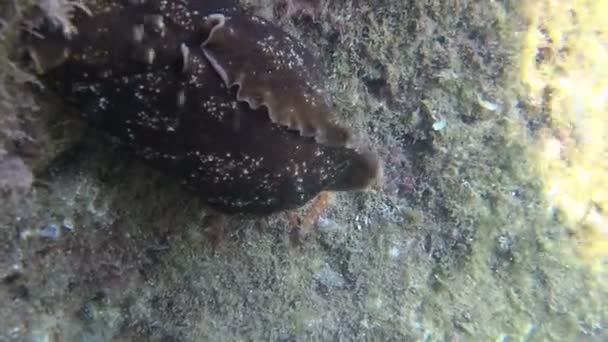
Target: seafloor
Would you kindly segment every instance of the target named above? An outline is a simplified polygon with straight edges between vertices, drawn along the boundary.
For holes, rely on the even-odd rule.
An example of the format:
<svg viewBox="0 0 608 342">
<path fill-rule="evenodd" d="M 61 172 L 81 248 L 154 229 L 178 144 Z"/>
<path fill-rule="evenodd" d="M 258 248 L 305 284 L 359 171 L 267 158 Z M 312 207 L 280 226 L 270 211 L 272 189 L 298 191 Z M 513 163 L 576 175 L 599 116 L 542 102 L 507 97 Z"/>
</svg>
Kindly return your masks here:
<svg viewBox="0 0 608 342">
<path fill-rule="evenodd" d="M 333 100 L 344 123 L 361 132 L 379 152 L 384 162 L 384 183 L 375 191 L 334 195 L 310 234 L 294 240 L 294 218 L 307 210 L 256 220 L 233 216 L 224 222 L 213 218 L 197 197 L 181 189 L 176 182 L 142 164 L 80 120 L 79 115 L 38 84 L 26 65 L 19 63 L 17 35 L 22 14 L 35 1 L 0 1 L 0 341 L 583 341 L 607 341 L 606 231 L 607 189 L 606 147 L 598 137 L 587 151 L 584 139 L 606 133 L 608 85 L 593 79 L 607 77 L 608 26 L 597 14 L 608 8 L 606 1 L 578 2 L 540 0 L 531 5 L 514 1 L 404 0 L 244 0 L 258 14 L 277 23 L 302 41 L 325 62 Z M 568 105 L 568 92 L 590 82 L 589 91 L 573 105 Z M 576 75 L 581 81 L 568 85 L 549 74 Z M 573 145 L 580 155 L 592 161 L 567 156 Z M 568 167 L 599 167 L 570 172 Z M 226 236 L 213 235 L 222 224 Z M 576 120 L 568 120 L 571 111 L 577 112 Z M 574 44 L 577 34 L 585 41 Z"/>
</svg>

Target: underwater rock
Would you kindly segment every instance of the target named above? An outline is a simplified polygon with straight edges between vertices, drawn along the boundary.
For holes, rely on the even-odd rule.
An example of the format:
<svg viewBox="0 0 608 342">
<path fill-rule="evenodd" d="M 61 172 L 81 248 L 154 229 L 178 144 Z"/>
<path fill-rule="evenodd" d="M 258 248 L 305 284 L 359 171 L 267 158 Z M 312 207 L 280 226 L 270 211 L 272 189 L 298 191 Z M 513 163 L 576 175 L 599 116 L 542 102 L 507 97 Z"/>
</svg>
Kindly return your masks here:
<svg viewBox="0 0 608 342">
<path fill-rule="evenodd" d="M 86 119 L 119 140 L 147 162 L 181 179 L 183 184 L 197 193 L 213 208 L 228 213 L 265 214 L 301 206 L 324 190 L 343 191 L 365 189 L 375 181 L 380 171 L 379 161 L 373 153 L 349 146 L 350 132 L 336 124 L 321 92 L 322 80 L 318 65 L 304 47 L 277 27 L 259 18 L 246 14 L 231 1 L 112 1 L 106 0 L 84 10 L 64 11 L 71 14 L 70 29 L 66 29 L 43 10 L 44 17 L 36 22 L 37 35 L 27 35 L 26 44 L 42 80 L 80 110 Z M 70 7 L 71 1 L 45 0 Z"/>
</svg>

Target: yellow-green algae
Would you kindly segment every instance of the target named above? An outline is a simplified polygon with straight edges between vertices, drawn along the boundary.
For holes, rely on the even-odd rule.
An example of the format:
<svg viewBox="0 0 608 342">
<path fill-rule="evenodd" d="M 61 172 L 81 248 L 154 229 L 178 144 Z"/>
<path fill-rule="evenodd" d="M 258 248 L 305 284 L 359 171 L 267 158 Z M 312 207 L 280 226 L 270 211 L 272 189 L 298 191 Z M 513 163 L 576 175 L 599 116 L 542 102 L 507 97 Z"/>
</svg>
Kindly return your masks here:
<svg viewBox="0 0 608 342">
<path fill-rule="evenodd" d="M 536 108 L 545 108 L 550 118 L 550 124 L 543 130 L 538 145 L 539 152 L 538 167 L 544 182 L 544 189 L 551 205 L 557 207 L 563 215 L 564 223 L 570 227 L 584 245 L 580 251 L 589 257 L 604 257 L 608 255 L 608 177 L 608 21 L 605 16 L 608 10 L 608 0 L 594 1 L 539 1 L 526 3 L 522 9 L 529 26 L 522 56 L 521 79 L 524 85 L 525 94 Z"/>
</svg>

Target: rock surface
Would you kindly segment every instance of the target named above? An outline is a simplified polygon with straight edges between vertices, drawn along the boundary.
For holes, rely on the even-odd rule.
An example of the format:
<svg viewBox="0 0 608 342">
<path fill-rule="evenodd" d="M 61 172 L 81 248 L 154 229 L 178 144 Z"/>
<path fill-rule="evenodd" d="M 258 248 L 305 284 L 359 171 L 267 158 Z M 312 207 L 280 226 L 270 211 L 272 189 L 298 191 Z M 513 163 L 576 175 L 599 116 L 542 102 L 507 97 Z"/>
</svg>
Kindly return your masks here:
<svg viewBox="0 0 608 342">
<path fill-rule="evenodd" d="M 336 194 L 326 205 L 258 219 L 241 218 L 213 219 L 202 201 L 180 187 L 177 182 L 142 163 L 78 119 L 79 112 L 64 105 L 36 82 L 32 69 L 19 62 L 17 36 L 21 17 L 37 0 L 0 2 L 0 175 L 4 175 L 0 206 L 0 341 L 220 341 L 389 340 L 605 340 L 606 281 L 582 257 L 572 229 L 545 200 L 535 142 L 549 124 L 541 119 L 548 109 L 532 105 L 518 86 L 521 33 L 528 28 L 518 3 L 491 1 L 401 1 L 247 0 L 242 3 L 303 42 L 329 71 L 327 95 L 335 105 L 337 118 L 369 140 L 369 145 L 378 148 L 385 167 L 385 182 L 377 192 Z M 320 220 L 321 228 L 295 243 L 290 232 L 295 224 L 311 217 Z M 534 49 L 532 66 L 542 62 L 539 56 Z M 103 2 L 87 0 L 82 4 L 90 6 Z M 445 122 L 438 131 L 435 122 Z"/>
</svg>

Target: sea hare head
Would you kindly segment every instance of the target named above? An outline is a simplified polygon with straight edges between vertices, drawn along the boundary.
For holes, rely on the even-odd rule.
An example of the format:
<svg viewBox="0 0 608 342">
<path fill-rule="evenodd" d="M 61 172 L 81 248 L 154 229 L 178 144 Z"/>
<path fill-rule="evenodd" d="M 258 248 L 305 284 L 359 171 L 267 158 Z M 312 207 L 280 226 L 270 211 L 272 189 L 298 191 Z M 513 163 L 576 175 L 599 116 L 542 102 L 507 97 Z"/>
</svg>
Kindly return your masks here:
<svg viewBox="0 0 608 342">
<path fill-rule="evenodd" d="M 378 157 L 376 154 L 369 151 L 361 151 L 353 150 L 355 152 L 344 169 L 341 170 L 341 176 L 336 178 L 335 182 L 327 186 L 327 189 L 333 191 L 350 191 L 365 190 L 373 187 L 382 179 L 382 166 Z"/>
<path fill-rule="evenodd" d="M 322 79 L 318 64 L 311 54 L 293 38 L 275 26 L 258 17 L 239 12 L 227 14 L 214 14 L 207 16 L 203 29 L 207 38 L 203 44 L 203 51 L 213 67 L 228 87 L 238 86 L 237 99 L 248 103 L 253 110 L 263 105 L 267 108 L 270 118 L 273 122 L 297 131 L 303 136 L 314 137 L 318 142 L 333 146 L 344 146 L 350 142 L 351 136 L 349 130 L 337 124 L 328 105 L 323 96 Z"/>
</svg>

